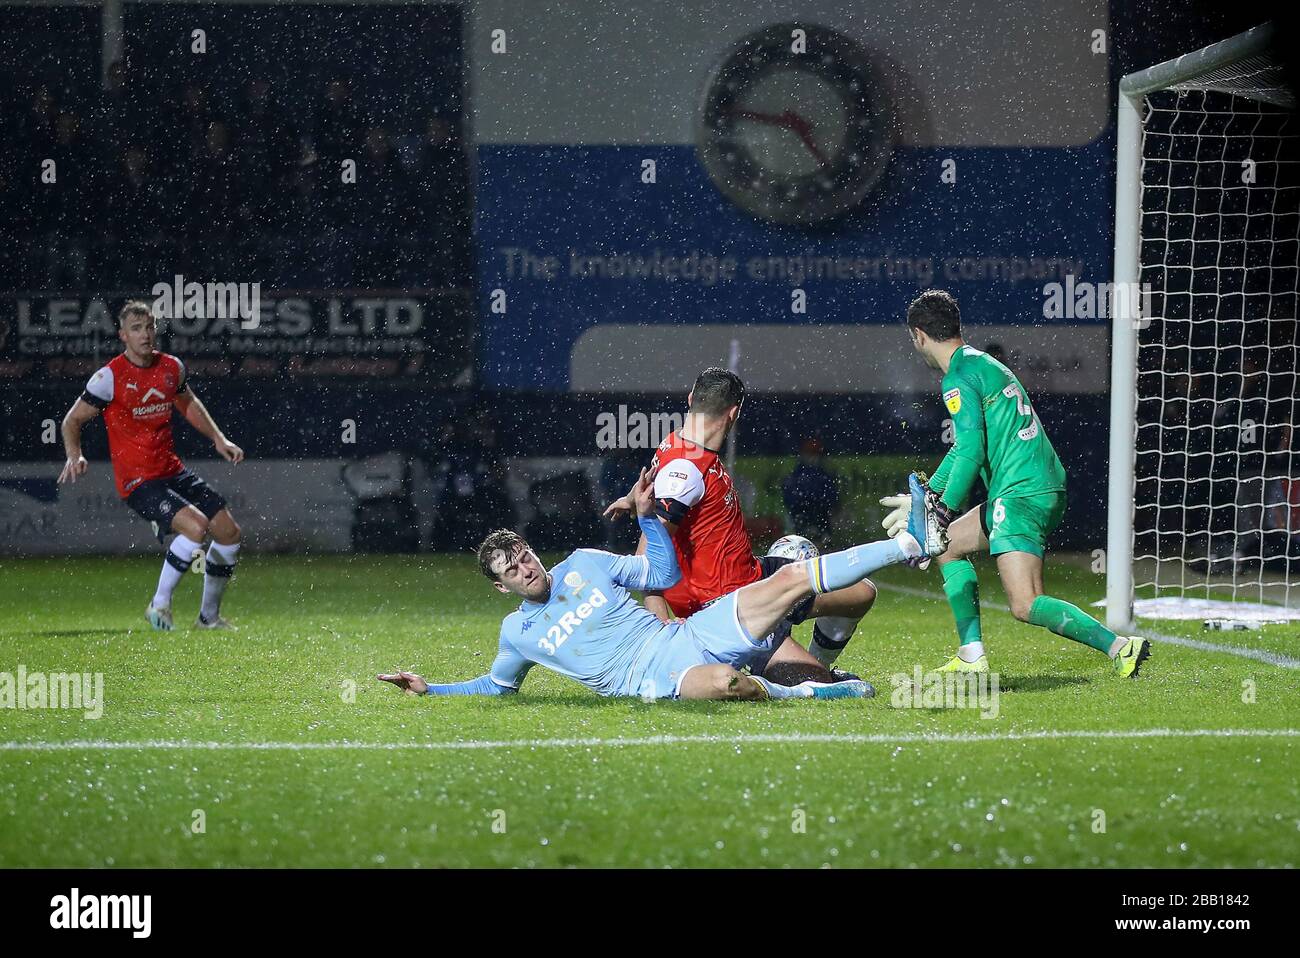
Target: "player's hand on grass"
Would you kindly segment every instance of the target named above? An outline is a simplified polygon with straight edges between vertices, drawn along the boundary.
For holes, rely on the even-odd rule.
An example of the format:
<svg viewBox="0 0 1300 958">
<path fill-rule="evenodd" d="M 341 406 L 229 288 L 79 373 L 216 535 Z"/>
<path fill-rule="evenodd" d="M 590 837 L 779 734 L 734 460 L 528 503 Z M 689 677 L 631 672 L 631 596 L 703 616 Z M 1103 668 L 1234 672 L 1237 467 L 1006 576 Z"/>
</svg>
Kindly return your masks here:
<svg viewBox="0 0 1300 958">
<path fill-rule="evenodd" d="M 58 479 L 58 483 L 74 483 L 81 476 L 85 474 L 88 468 L 88 463 L 84 456 L 79 456 L 75 459 L 69 459 L 66 461 L 62 471 Z"/>
<path fill-rule="evenodd" d="M 378 674 L 376 679 L 397 685 L 402 690 L 416 694 L 425 694 L 428 689 L 428 683 L 417 674 L 400 670 L 393 674 Z"/>
<path fill-rule="evenodd" d="M 219 455 L 223 458 L 232 463 L 238 463 L 243 461 L 244 457 L 244 451 L 238 446 L 230 442 L 222 436 L 214 441 L 214 446 Z"/>
</svg>

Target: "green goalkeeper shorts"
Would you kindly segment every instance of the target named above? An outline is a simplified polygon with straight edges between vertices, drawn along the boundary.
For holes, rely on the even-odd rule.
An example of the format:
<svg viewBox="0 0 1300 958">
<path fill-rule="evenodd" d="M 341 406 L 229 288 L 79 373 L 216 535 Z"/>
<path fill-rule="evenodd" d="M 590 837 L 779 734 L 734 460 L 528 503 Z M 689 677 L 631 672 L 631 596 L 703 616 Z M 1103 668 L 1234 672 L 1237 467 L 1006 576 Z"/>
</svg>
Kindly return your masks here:
<svg viewBox="0 0 1300 958">
<path fill-rule="evenodd" d="M 1043 557 L 1048 536 L 1057 528 L 1065 512 L 1066 494 L 1062 491 L 1022 497 L 999 497 L 989 501 L 980 513 L 991 556 L 1011 552 L 1024 552 Z"/>
</svg>

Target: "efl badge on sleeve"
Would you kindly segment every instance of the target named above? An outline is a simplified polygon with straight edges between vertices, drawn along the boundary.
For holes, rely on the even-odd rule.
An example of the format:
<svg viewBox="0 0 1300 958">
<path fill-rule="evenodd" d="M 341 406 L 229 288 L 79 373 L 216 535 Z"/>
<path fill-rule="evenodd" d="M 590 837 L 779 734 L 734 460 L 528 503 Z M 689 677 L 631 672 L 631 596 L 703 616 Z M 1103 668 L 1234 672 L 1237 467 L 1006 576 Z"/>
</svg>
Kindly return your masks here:
<svg viewBox="0 0 1300 958">
<path fill-rule="evenodd" d="M 943 399 L 950 414 L 955 415 L 960 411 L 961 405 L 960 389 L 954 388 L 943 393 Z"/>
</svg>

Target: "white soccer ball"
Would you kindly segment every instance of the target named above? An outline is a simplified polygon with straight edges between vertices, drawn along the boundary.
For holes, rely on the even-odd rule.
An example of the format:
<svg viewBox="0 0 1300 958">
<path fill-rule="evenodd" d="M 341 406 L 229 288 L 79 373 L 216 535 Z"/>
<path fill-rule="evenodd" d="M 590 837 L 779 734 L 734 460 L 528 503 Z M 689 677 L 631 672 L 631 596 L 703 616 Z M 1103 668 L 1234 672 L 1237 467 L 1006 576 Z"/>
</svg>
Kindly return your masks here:
<svg viewBox="0 0 1300 958">
<path fill-rule="evenodd" d="M 816 545 L 806 538 L 798 535 L 787 535 L 775 541 L 768 550 L 767 555 L 771 557 L 782 557 L 797 561 L 802 561 L 818 557 L 819 551 Z"/>
</svg>

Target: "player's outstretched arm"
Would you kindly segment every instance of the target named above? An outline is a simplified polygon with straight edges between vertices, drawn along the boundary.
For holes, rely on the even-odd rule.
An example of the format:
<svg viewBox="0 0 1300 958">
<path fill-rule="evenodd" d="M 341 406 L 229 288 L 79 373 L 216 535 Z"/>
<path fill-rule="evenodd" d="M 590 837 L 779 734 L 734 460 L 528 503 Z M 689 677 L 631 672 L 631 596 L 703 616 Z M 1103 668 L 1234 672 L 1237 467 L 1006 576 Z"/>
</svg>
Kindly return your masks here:
<svg viewBox="0 0 1300 958">
<path fill-rule="evenodd" d="M 662 591 L 654 590 L 644 590 L 642 600 L 642 605 L 664 623 L 679 621 L 668 602 L 663 596 Z M 642 531 L 634 555 L 638 556 L 645 555 L 647 548 L 647 542 L 646 535 Z M 671 538 L 676 532 L 677 524 L 670 521 L 660 516 L 662 526 Z"/>
<path fill-rule="evenodd" d="M 429 683 L 417 674 L 400 670 L 392 674 L 380 674 L 376 676 L 378 680 L 392 683 L 403 690 L 422 695 L 486 695 L 499 696 L 513 693 L 518 690 L 503 686 L 494 681 L 489 674 L 464 682 L 438 685 Z"/>
<path fill-rule="evenodd" d="M 681 574 L 672 540 L 660 519 L 655 514 L 654 487 L 643 468 L 637 486 L 631 491 L 644 543 L 644 554 L 621 556 L 597 550 L 585 550 L 593 556 L 599 556 L 612 579 L 626 588 L 641 591 L 657 591 L 669 588 L 679 582 Z"/>
<path fill-rule="evenodd" d="M 397 685 L 401 689 L 417 694 L 449 696 L 456 695 L 479 695 L 498 696 L 511 694 L 517 691 L 533 663 L 521 655 L 505 637 L 503 623 L 503 633 L 496 658 L 489 673 L 464 682 L 448 684 L 431 684 L 415 673 L 399 670 L 392 674 L 378 674 L 377 679 Z"/>
<path fill-rule="evenodd" d="M 58 479 L 58 483 L 73 483 L 88 470 L 88 463 L 82 454 L 81 434 L 84 424 L 97 415 L 100 410 L 79 397 L 62 420 L 61 428 L 62 437 L 65 449 L 66 461 Z"/>
<path fill-rule="evenodd" d="M 638 519 L 646 544 L 645 558 L 648 566 L 646 577 L 642 588 L 654 592 L 660 591 L 676 585 L 681 578 L 681 574 L 672 540 L 660 520 L 653 515 L 639 515 Z"/>
<path fill-rule="evenodd" d="M 243 449 L 229 441 L 219 428 L 202 402 L 191 388 L 179 393 L 173 403 L 190 424 L 199 432 L 213 441 L 214 447 L 220 456 L 230 462 L 238 463 L 244 460 Z"/>
<path fill-rule="evenodd" d="M 650 590 L 661 590 L 676 585 L 681 575 L 670 533 L 656 514 L 654 482 L 646 469 L 642 469 L 636 484 L 631 492 L 645 547 L 645 555 L 650 565 L 650 574 L 644 587 Z"/>
<path fill-rule="evenodd" d="M 642 605 L 662 622 L 666 623 L 678 621 L 672 609 L 660 590 L 643 590 Z M 646 535 L 643 531 L 639 537 L 638 544 L 633 556 L 641 556 L 646 553 L 647 545 Z M 675 524 L 665 520 L 661 520 L 663 525 L 671 537 L 676 528 Z"/>
</svg>

